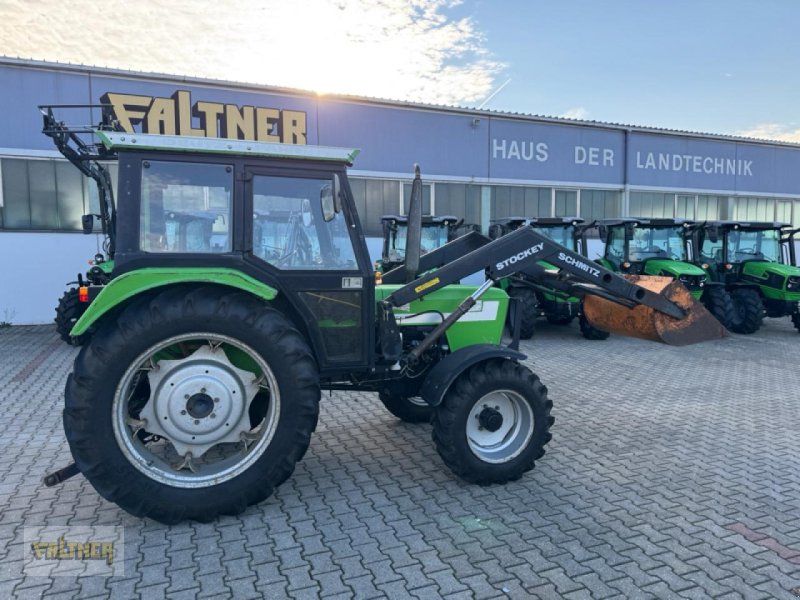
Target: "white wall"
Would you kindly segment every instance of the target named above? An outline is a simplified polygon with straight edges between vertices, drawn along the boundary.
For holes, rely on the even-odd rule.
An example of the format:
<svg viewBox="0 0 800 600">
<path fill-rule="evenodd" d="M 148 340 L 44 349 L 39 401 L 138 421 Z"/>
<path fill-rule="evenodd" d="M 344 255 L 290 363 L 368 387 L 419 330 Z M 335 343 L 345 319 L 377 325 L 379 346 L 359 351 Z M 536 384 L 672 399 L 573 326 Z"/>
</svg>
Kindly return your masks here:
<svg viewBox="0 0 800 600">
<path fill-rule="evenodd" d="M 0 237 L 0 320 L 14 324 L 35 324 L 52 323 L 57 302 L 67 287 L 65 283 L 76 280 L 78 272 L 85 273 L 89 267 L 88 263 L 100 249 L 101 236 L 76 233 L 35 233 L 2 231 Z"/>
</svg>

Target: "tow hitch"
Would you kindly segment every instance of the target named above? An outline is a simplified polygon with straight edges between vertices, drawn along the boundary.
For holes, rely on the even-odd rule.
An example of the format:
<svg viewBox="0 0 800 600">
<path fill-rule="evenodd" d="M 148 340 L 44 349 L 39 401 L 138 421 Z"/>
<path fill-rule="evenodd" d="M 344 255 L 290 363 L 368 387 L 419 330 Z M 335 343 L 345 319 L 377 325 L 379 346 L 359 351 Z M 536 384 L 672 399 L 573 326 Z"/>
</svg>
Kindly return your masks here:
<svg viewBox="0 0 800 600">
<path fill-rule="evenodd" d="M 80 473 L 79 469 L 75 463 L 71 463 L 71 464 L 52 473 L 46 475 L 43 480 L 45 486 L 52 487 L 63 482 L 68 479 Z"/>
</svg>

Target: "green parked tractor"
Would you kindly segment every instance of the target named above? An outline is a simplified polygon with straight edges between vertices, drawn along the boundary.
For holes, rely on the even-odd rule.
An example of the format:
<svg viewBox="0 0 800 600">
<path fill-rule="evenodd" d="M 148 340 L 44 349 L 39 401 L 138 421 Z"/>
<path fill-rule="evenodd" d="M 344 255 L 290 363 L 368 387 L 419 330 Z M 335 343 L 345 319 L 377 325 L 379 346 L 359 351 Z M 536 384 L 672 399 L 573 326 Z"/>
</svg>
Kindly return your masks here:
<svg viewBox="0 0 800 600">
<path fill-rule="evenodd" d="M 722 325 L 730 329 L 734 322 L 734 306 L 725 288 L 707 277 L 706 271 L 692 262 L 691 248 L 687 242 L 693 229 L 693 222 L 685 219 L 661 218 L 623 218 L 598 221 L 600 236 L 605 243 L 604 256 L 598 261 L 605 267 L 624 274 L 670 277 L 679 280 L 696 299 L 700 300 Z"/>
<path fill-rule="evenodd" d="M 592 326 L 584 315 L 580 299 L 558 290 L 537 278 L 526 276 L 525 272 L 517 275 L 502 280 L 500 285 L 513 298 L 517 300 L 516 306 L 520 312 L 520 334 L 523 340 L 531 338 L 535 331 L 536 320 L 540 317 L 545 317 L 548 322 L 557 325 L 569 325 L 577 316 L 582 334 L 586 339 L 595 340 L 608 339 L 609 333 Z M 534 218 L 510 217 L 491 221 L 489 238 L 496 239 L 522 227 L 529 226 L 535 231 L 574 252 L 578 252 L 585 255 L 584 220 L 578 217 Z M 516 319 L 516 310 L 513 304 L 509 314 L 509 325 Z M 544 262 L 539 262 L 542 267 L 552 269 L 556 268 Z"/>
<path fill-rule="evenodd" d="M 796 266 L 795 237 L 798 231 L 783 223 L 771 222 L 710 221 L 700 224 L 693 229 L 692 242 L 697 251 L 696 263 L 705 270 L 711 280 L 728 291 L 733 302 L 734 316 L 730 330 L 747 335 L 760 329 L 763 316 L 774 318 L 790 316 L 795 327 L 800 331 L 800 268 Z"/>
<path fill-rule="evenodd" d="M 385 273 L 402 266 L 405 262 L 405 257 L 409 223 L 407 215 L 386 215 L 382 216 L 383 239 L 382 258 L 375 263 L 376 272 Z M 420 236 L 421 252 L 425 254 L 458 238 L 462 230 L 467 231 L 475 231 L 479 228 L 474 225 L 464 225 L 464 219 L 449 215 L 441 216 L 422 215 L 422 230 Z"/>
<path fill-rule="evenodd" d="M 42 107 L 45 133 L 71 145 L 82 135 L 95 135 L 101 143 L 79 161 L 103 170 L 103 161 L 118 160 L 121 201 L 117 207 L 117 247 L 113 278 L 103 286 L 87 286 L 91 302 L 70 333 L 73 337 L 95 329 L 81 349 L 66 383 L 63 425 L 74 463 L 44 477 L 51 486 L 81 472 L 101 495 L 131 513 L 170 523 L 185 519 L 210 520 L 221 514 L 236 514 L 270 496 L 289 476 L 305 453 L 317 423 L 321 390 L 364 391 L 390 394 L 400 402 L 424 403 L 432 422 L 434 444 L 444 464 L 466 481 L 483 485 L 517 480 L 543 456 L 553 421 L 547 389 L 523 362 L 528 357 L 519 350 L 517 327 L 508 346 L 500 345 L 510 298 L 495 283 L 520 271 L 543 272 L 537 265 L 541 259 L 552 265 L 560 286 L 574 295 L 598 298 L 597 314 L 628 312 L 634 307 L 655 313 L 679 345 L 724 335 L 702 306 L 673 301 L 669 293 L 653 293 L 597 266 L 588 272 L 579 266 L 583 258 L 527 227 L 466 251 L 472 235 L 459 238 L 424 255 L 431 268 L 420 267 L 422 183 L 418 168 L 412 187 L 403 283 L 377 285 L 346 173 L 357 150 L 190 137 L 135 134 L 120 131 L 109 112 L 97 130 L 71 130 L 54 116 L 54 107 Z M 166 207 L 178 214 L 217 211 L 208 243 L 171 246 L 166 236 Z M 263 228 L 269 222 L 294 228 L 297 251 L 275 250 Z M 462 278 L 482 270 L 487 278 L 481 286 L 457 285 Z"/>
</svg>

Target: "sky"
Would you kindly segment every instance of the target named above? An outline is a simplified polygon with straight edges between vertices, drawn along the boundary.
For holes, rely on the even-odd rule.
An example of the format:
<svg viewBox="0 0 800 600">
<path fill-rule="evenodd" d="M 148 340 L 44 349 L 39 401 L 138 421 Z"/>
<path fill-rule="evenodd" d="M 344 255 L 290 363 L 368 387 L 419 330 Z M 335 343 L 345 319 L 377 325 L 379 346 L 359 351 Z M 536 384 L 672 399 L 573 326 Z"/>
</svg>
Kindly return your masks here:
<svg viewBox="0 0 800 600">
<path fill-rule="evenodd" d="M 0 0 L 0 55 L 290 87 L 316 91 L 524 113 L 800 142 L 800 35 L 800 0 L 169 0 L 35 0 Z"/>
</svg>

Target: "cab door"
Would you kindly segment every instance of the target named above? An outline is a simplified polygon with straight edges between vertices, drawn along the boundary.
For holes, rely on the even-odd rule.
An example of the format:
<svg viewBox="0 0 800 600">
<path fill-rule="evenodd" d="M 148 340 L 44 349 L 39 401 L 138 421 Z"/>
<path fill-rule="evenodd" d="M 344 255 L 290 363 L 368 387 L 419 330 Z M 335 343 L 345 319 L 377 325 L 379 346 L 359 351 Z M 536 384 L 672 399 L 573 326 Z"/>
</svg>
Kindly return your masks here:
<svg viewBox="0 0 800 600">
<path fill-rule="evenodd" d="M 345 175 L 326 169 L 276 169 L 245 167 L 245 260 L 271 280 L 276 281 L 279 288 L 302 318 L 315 349 L 323 375 L 367 365 L 372 354 L 368 350 L 373 344 L 374 282 L 369 259 L 348 189 L 339 185 Z M 334 200 L 334 190 L 340 192 Z"/>
</svg>

